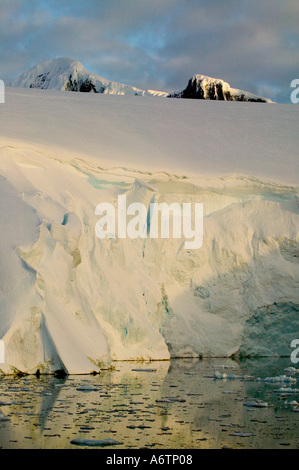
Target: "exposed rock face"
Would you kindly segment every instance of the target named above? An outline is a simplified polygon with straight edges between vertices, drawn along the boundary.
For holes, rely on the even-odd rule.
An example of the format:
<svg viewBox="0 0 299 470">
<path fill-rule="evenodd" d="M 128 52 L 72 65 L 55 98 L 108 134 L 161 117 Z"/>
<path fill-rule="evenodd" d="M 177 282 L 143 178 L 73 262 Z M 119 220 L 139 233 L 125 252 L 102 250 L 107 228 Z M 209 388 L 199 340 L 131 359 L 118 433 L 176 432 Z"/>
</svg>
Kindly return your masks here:
<svg viewBox="0 0 299 470">
<path fill-rule="evenodd" d="M 229 84 L 221 79 L 217 79 L 202 75 L 197 74 L 190 79 L 186 88 L 180 92 L 171 94 L 167 97 L 174 98 L 205 99 L 206 100 L 235 101 L 257 102 L 266 103 L 271 102 L 271 100 L 257 96 L 251 93 L 237 89 L 231 88 Z"/>
<path fill-rule="evenodd" d="M 98 93 L 104 93 L 105 89 L 105 87 L 104 86 L 96 88 L 96 86 L 92 79 L 88 78 L 79 80 L 79 81 L 70 74 L 69 79 L 66 83 L 65 87 L 65 91 L 81 92 L 86 93 L 91 93 L 89 92 Z"/>
</svg>

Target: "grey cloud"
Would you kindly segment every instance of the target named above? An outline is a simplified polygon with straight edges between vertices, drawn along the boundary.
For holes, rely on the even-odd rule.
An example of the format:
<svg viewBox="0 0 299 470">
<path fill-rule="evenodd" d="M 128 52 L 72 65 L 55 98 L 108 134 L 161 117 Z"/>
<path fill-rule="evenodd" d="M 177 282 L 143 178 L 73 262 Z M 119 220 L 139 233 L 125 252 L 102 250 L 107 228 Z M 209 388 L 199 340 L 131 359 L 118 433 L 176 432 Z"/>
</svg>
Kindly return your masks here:
<svg viewBox="0 0 299 470">
<path fill-rule="evenodd" d="M 183 89 L 192 74 L 201 73 L 222 78 L 233 86 L 266 95 L 275 100 L 289 102 L 291 79 L 298 78 L 299 48 L 299 3 L 292 0 L 225 0 L 150 0 L 108 0 L 46 0 L 42 1 L 0 0 L 0 68 L 1 78 L 7 81 L 17 76 L 25 70 L 42 61 L 61 56 L 68 56 L 80 60 L 87 69 L 107 78 L 135 85 L 142 88 L 154 88 L 169 91 Z"/>
</svg>

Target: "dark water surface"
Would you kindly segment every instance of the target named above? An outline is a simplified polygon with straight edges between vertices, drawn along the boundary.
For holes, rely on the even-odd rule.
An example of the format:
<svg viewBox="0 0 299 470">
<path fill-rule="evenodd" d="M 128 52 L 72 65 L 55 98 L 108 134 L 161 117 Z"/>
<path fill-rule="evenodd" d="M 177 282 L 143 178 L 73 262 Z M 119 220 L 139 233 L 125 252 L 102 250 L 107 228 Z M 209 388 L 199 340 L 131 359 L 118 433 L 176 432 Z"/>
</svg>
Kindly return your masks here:
<svg viewBox="0 0 299 470">
<path fill-rule="evenodd" d="M 16 378 L 12 377 L 0 377 L 0 448 L 28 448 L 59 449 L 84 447 L 88 439 L 90 444 L 104 444 L 118 442 L 112 449 L 146 448 L 153 449 L 233 448 L 299 448 L 299 407 L 285 403 L 299 401 L 299 374 L 287 375 L 298 380 L 289 384 L 260 382 L 256 379 L 285 375 L 285 368 L 294 366 L 288 358 L 246 360 L 240 363 L 228 359 L 174 360 L 170 362 L 134 363 L 114 363 L 116 370 L 96 376 L 69 376 L 62 380 L 49 376 Z M 213 374 L 217 372 L 240 376 L 234 379 L 215 379 Z M 296 390 L 290 393 L 276 392 L 283 386 Z M 268 403 L 267 407 L 248 406 L 248 402 L 255 403 Z"/>
</svg>

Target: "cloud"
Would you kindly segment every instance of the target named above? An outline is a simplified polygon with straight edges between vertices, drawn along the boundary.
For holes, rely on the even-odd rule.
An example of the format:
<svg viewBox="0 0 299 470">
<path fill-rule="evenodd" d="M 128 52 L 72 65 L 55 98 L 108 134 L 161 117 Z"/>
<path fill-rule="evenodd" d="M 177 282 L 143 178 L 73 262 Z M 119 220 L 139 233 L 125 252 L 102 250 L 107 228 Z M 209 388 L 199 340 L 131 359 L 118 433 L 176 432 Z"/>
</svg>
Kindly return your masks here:
<svg viewBox="0 0 299 470">
<path fill-rule="evenodd" d="M 106 78 L 135 85 L 141 88 L 163 89 L 167 91 L 182 89 L 193 74 L 200 73 L 225 79 L 233 86 L 261 94 L 270 93 L 270 98 L 289 103 L 291 81 L 298 76 L 299 50 L 299 4 L 291 0 L 265 0 L 261 2 L 257 0 L 216 0 L 212 2 L 207 0 L 128 0 L 124 1 L 114 0 L 46 0 L 40 1 L 0 0 L 0 62 L 1 78 L 7 81 L 40 62 L 62 56 L 72 57 L 81 61 L 86 68 Z"/>
</svg>

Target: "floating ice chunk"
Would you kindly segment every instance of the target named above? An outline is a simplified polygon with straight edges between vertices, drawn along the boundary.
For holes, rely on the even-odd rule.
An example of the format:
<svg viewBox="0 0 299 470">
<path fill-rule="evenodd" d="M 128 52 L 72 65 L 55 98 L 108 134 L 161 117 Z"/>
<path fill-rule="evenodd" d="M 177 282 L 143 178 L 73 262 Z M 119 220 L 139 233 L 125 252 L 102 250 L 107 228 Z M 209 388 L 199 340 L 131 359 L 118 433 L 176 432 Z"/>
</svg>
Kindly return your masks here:
<svg viewBox="0 0 299 470">
<path fill-rule="evenodd" d="M 227 378 L 227 374 L 223 373 L 222 375 L 221 373 L 217 371 L 216 373 L 215 371 L 214 378 L 217 379 L 225 379 Z"/>
<path fill-rule="evenodd" d="M 233 374 L 228 375 L 224 373 L 223 374 L 217 371 L 216 373 L 215 371 L 214 377 L 215 379 L 219 379 L 236 380 L 251 380 L 255 378 L 253 376 L 243 375 L 245 376 L 240 376 Z"/>
<path fill-rule="evenodd" d="M 75 439 L 71 441 L 71 444 L 79 446 L 98 447 L 104 447 L 118 445 L 122 445 L 122 443 L 116 440 L 112 439 L 99 440 L 81 439 Z"/>
<path fill-rule="evenodd" d="M 265 408 L 269 407 L 269 404 L 266 402 L 265 402 L 258 400 L 254 400 L 245 403 L 244 406 L 248 407 Z"/>
<path fill-rule="evenodd" d="M 95 391 L 98 391 L 98 389 L 92 386 L 87 385 L 83 385 L 75 389 L 78 391 L 87 392 Z"/>
<path fill-rule="evenodd" d="M 287 367 L 289 368 L 285 368 L 284 371 L 288 374 L 295 375 L 293 374 L 299 373 L 299 369 L 297 369 L 293 367 Z"/>
<path fill-rule="evenodd" d="M 186 400 L 181 398 L 174 398 L 170 397 L 168 398 L 163 398 L 155 400 L 156 403 L 172 403 L 177 402 L 182 403 L 186 402 Z"/>
<path fill-rule="evenodd" d="M 271 377 L 266 377 L 265 379 L 257 378 L 258 383 L 259 382 L 274 383 L 296 383 L 297 381 L 297 379 L 283 375 L 279 375 L 281 376 Z"/>
<path fill-rule="evenodd" d="M 284 405 L 289 406 L 295 406 L 295 407 L 299 405 L 299 403 L 297 401 L 293 400 L 294 401 L 289 401 L 291 402 L 286 401 L 285 400 Z"/>
<path fill-rule="evenodd" d="M 279 389 L 274 390 L 274 393 L 283 394 L 288 394 L 299 393 L 299 389 L 293 389 L 289 387 L 289 388 L 286 387 L 282 387 Z"/>
</svg>

